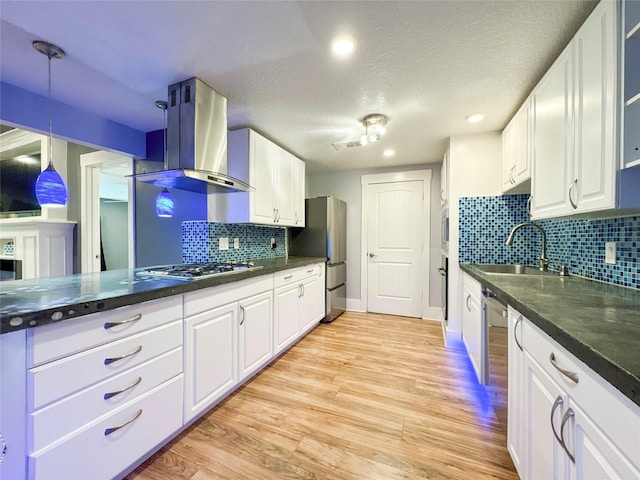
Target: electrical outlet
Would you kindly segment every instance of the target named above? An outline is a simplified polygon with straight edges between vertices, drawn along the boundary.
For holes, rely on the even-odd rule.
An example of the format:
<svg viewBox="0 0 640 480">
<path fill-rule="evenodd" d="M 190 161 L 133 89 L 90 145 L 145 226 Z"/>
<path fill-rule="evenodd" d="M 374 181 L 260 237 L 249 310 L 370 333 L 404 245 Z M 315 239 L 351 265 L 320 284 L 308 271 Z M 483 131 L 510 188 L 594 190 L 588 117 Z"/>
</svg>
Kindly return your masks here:
<svg viewBox="0 0 640 480">
<path fill-rule="evenodd" d="M 219 250 L 229 250 L 229 238 L 227 237 L 219 237 Z"/>
<path fill-rule="evenodd" d="M 234 238 L 233 248 L 237 250 L 238 248 L 239 250 L 240 246 L 239 238 Z"/>
<path fill-rule="evenodd" d="M 605 263 L 608 264 L 616 264 L 616 243 L 614 242 L 606 242 L 605 245 Z"/>
<path fill-rule="evenodd" d="M 273 249 L 275 249 L 277 245 L 276 244 L 275 238 L 271 238 L 270 241 L 270 247 Z"/>
</svg>

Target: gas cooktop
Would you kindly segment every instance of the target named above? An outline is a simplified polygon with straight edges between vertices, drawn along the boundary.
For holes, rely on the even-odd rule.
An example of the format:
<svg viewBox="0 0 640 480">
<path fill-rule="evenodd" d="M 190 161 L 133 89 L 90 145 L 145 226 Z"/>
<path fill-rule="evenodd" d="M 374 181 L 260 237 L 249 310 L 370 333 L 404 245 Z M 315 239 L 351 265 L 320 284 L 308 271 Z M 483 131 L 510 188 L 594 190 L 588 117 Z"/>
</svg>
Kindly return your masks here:
<svg viewBox="0 0 640 480">
<path fill-rule="evenodd" d="M 257 266 L 252 262 L 209 262 L 211 263 L 187 264 L 183 264 L 152 267 L 136 273 L 137 275 L 144 276 L 161 276 L 183 280 L 197 280 L 246 271 L 261 269 L 263 266 Z"/>
</svg>

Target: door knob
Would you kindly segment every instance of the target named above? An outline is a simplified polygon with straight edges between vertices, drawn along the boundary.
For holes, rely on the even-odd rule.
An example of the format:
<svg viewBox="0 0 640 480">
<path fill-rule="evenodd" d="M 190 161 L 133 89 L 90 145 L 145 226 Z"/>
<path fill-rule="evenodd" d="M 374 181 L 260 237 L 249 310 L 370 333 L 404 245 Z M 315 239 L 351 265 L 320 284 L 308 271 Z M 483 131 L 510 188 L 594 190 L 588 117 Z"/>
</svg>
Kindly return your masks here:
<svg viewBox="0 0 640 480">
<path fill-rule="evenodd" d="M 370 258 L 372 258 L 376 256 L 374 253 L 370 252 L 369 255 Z"/>
</svg>

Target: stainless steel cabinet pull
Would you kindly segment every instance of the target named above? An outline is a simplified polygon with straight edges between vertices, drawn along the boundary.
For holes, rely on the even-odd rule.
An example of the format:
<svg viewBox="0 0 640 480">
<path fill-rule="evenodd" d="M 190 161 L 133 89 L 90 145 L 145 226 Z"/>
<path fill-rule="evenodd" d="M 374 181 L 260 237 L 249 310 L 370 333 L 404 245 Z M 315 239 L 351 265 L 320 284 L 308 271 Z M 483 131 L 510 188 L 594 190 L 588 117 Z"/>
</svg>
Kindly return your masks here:
<svg viewBox="0 0 640 480">
<path fill-rule="evenodd" d="M 245 310 L 243 306 L 241 304 L 240 306 L 240 310 L 241 316 L 240 325 L 244 325 L 243 324 L 245 320 Z"/>
<path fill-rule="evenodd" d="M 575 464 L 575 456 L 569 452 L 568 446 L 564 440 L 564 431 L 565 425 L 571 417 L 574 417 L 575 415 L 574 411 L 570 408 L 569 408 L 563 417 L 561 424 L 560 431 L 561 443 L 564 449 L 571 461 Z"/>
<path fill-rule="evenodd" d="M 301 298 L 303 295 L 302 284 L 300 284 L 298 285 L 299 293 L 298 298 Z"/>
<path fill-rule="evenodd" d="M 514 326 L 514 339 L 518 347 L 522 352 L 523 350 L 523 348 L 521 344 L 518 340 L 517 335 L 517 331 L 518 325 L 522 322 L 523 318 L 522 315 L 520 315 Z"/>
<path fill-rule="evenodd" d="M 142 314 L 140 313 L 129 319 L 125 320 L 112 322 L 108 322 L 104 323 L 104 330 L 109 329 L 117 326 L 126 324 L 138 321 L 142 318 Z"/>
<path fill-rule="evenodd" d="M 291 274 L 292 275 L 285 276 L 284 279 L 285 280 L 291 279 L 293 275 Z"/>
<path fill-rule="evenodd" d="M 141 416 L 143 410 L 139 409 L 136 413 L 131 419 L 124 423 L 115 427 L 111 427 L 106 429 L 105 428 L 104 435 L 107 436 L 123 428 L 131 423 Z"/>
<path fill-rule="evenodd" d="M 471 313 L 471 309 L 469 305 L 469 301 L 471 297 L 471 295 L 469 294 L 467 294 L 466 303 L 465 301 L 466 305 L 466 306 L 469 312 L 470 311 Z"/>
<path fill-rule="evenodd" d="M 376 255 L 373 253 L 371 252 L 368 254 L 370 258 L 374 258 Z"/>
<path fill-rule="evenodd" d="M 531 194 L 528 198 L 527 203 L 526 210 L 527 208 L 527 212 L 531 217 L 531 209 L 532 197 Z"/>
<path fill-rule="evenodd" d="M 441 276 L 445 276 L 446 274 L 446 270 L 444 268 L 440 267 L 439 269 L 438 267 L 438 270 Z"/>
<path fill-rule="evenodd" d="M 142 377 L 140 375 L 133 383 L 126 387 L 120 390 L 106 393 L 104 395 L 104 400 L 106 400 L 113 397 L 125 392 L 133 388 L 138 385 L 142 381 Z"/>
<path fill-rule="evenodd" d="M 311 269 L 306 271 L 308 272 L 306 273 L 310 274 L 314 272 L 314 269 Z"/>
<path fill-rule="evenodd" d="M 298 214 L 299 213 L 295 212 L 295 224 L 298 224 Z"/>
<path fill-rule="evenodd" d="M 550 416 L 550 420 L 552 431 L 555 437 L 563 448 L 564 448 L 564 443 L 562 438 L 558 434 L 555 429 L 554 422 L 554 414 L 556 409 L 563 404 L 563 400 L 561 396 L 558 396 L 555 401 L 552 407 Z"/>
<path fill-rule="evenodd" d="M 556 359 L 555 358 L 554 353 L 551 353 L 549 359 L 551 363 L 557 370 L 570 379 L 574 382 L 577 383 L 579 382 L 579 377 L 577 373 L 566 370 L 561 367 L 556 363 Z"/>
<path fill-rule="evenodd" d="M 514 175 L 515 165 L 514 166 L 513 165 L 509 171 L 509 179 L 511 184 L 516 184 Z"/>
<path fill-rule="evenodd" d="M 142 345 L 139 345 L 136 349 L 126 354 L 122 355 L 118 357 L 105 358 L 104 361 L 104 365 L 108 365 L 114 362 L 125 359 L 142 351 Z"/>
<path fill-rule="evenodd" d="M 279 209 L 276 209 L 276 222 L 279 222 L 280 220 L 280 218 Z"/>
<path fill-rule="evenodd" d="M 302 296 L 306 295 L 305 294 L 305 288 L 304 284 L 301 284 L 302 292 Z"/>
<path fill-rule="evenodd" d="M 575 185 L 577 185 L 578 179 L 576 179 L 570 184 L 568 195 L 569 193 L 569 199 L 570 203 L 574 210 L 577 209 L 577 205 L 578 204 L 574 203 L 572 196 L 572 192 Z"/>
<path fill-rule="evenodd" d="M 273 218 L 274 224 L 277 220 L 277 217 L 276 208 L 273 208 Z"/>
</svg>

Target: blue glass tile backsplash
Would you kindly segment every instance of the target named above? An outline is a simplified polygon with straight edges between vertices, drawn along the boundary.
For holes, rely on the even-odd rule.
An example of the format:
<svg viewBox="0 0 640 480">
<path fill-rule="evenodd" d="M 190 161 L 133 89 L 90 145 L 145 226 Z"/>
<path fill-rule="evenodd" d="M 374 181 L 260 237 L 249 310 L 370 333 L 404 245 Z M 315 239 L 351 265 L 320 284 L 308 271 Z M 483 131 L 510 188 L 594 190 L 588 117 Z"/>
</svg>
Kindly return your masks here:
<svg viewBox="0 0 640 480">
<path fill-rule="evenodd" d="M 239 261 L 279 257 L 285 257 L 285 229 L 281 227 L 272 227 L 243 224 L 227 224 L 204 221 L 186 221 L 182 223 L 183 263 Z M 222 236 L 229 239 L 229 250 L 219 250 L 219 240 Z M 239 239 L 239 249 L 233 249 L 234 237 Z M 275 249 L 270 248 L 270 238 L 275 239 L 277 245 Z"/>
<path fill-rule="evenodd" d="M 629 287 L 640 288 L 640 216 L 600 220 L 542 220 L 537 222 L 547 233 L 547 255 L 551 262 L 549 268 L 557 270 L 563 265 L 567 266 L 571 274 L 582 276 Z M 459 200 L 459 260 L 465 263 L 518 263 L 535 265 L 540 254 L 541 236 L 535 228 L 524 228 L 517 232 L 512 246 L 503 245 L 511 229 L 518 223 L 530 220 L 526 207 L 528 195 L 505 195 L 494 197 L 464 197 Z M 615 265 L 604 264 L 605 242 L 616 242 L 617 260 Z"/>
</svg>

